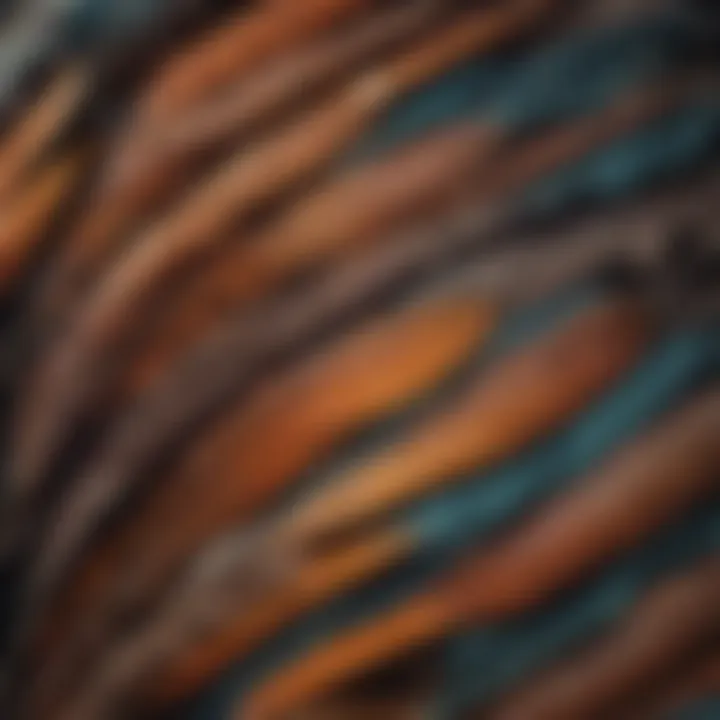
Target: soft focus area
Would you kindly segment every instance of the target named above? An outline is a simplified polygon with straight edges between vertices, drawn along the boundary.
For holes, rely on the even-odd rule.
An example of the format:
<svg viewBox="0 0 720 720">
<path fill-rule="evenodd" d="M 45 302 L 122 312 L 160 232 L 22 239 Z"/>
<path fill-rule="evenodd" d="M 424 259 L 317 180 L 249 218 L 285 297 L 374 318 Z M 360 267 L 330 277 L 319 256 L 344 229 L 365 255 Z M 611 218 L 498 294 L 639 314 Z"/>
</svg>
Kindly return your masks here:
<svg viewBox="0 0 720 720">
<path fill-rule="evenodd" d="M 0 0 L 0 720 L 720 720 L 720 3 L 688 0 Z"/>
</svg>

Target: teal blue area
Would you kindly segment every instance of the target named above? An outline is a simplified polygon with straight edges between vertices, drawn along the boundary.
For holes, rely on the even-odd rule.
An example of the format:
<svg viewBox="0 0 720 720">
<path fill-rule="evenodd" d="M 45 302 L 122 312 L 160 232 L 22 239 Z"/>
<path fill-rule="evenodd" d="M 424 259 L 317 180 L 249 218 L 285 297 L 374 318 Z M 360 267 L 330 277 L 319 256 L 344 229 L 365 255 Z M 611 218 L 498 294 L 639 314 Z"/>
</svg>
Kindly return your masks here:
<svg viewBox="0 0 720 720">
<path fill-rule="evenodd" d="M 472 119 L 500 127 L 512 133 L 524 132 L 543 124 L 571 117 L 602 106 L 622 91 L 658 79 L 684 55 L 693 42 L 694 33 L 675 14 L 662 14 L 657 16 L 598 30 L 584 30 L 564 39 L 547 41 L 544 46 L 519 56 L 503 58 L 479 58 L 449 72 L 439 79 L 411 93 L 393 106 L 352 151 L 351 157 L 357 159 L 377 156 L 449 123 L 464 119 Z"/>
<path fill-rule="evenodd" d="M 446 651 L 444 686 L 433 718 L 445 720 L 460 717 L 463 711 L 490 702 L 501 693 L 557 660 L 566 657 L 594 637 L 612 630 L 612 625 L 628 611 L 644 593 L 663 577 L 677 572 L 703 557 L 708 557 L 720 551 L 720 506 L 716 505 L 698 511 L 687 521 L 666 531 L 652 542 L 630 553 L 605 572 L 582 588 L 538 611 L 531 613 L 516 621 L 485 628 L 449 640 Z"/>
<path fill-rule="evenodd" d="M 150 30 L 156 30 L 162 21 L 192 6 L 190 0 L 128 0 L 75 0 L 65 18 L 64 31 L 68 48 L 73 49 L 98 47 L 101 51 L 103 43 L 121 40 L 132 40 Z"/>
<path fill-rule="evenodd" d="M 557 332 L 567 323 L 610 297 L 609 291 L 602 282 L 584 278 L 553 291 L 530 305 L 512 311 L 503 319 L 487 341 L 479 358 L 479 367 L 485 371 L 490 371 L 495 363 L 510 355 L 528 347 L 548 333 Z"/>
<path fill-rule="evenodd" d="M 720 720 L 720 695 L 718 696 L 708 697 L 689 706 L 663 720 Z"/>
<path fill-rule="evenodd" d="M 482 58 L 457 67 L 440 78 L 410 93 L 391 107 L 349 152 L 347 160 L 353 162 L 379 157 L 398 146 L 459 120 L 473 116 L 486 105 L 506 80 L 511 61 Z"/>
<path fill-rule="evenodd" d="M 508 78 L 506 87 L 491 101 L 486 117 L 494 124 L 511 128 L 515 131 L 527 130 L 535 126 L 579 114 L 604 105 L 622 91 L 658 79 L 685 53 L 693 39 L 687 28 L 675 15 L 662 14 L 655 17 L 598 30 L 584 31 L 559 42 L 551 42 L 545 51 L 531 54 Z"/>
<path fill-rule="evenodd" d="M 608 201 L 642 190 L 648 185 L 681 172 L 703 161 L 717 145 L 720 138 L 720 98 L 709 95 L 690 106 L 654 123 L 649 127 L 609 144 L 534 184 L 520 198 L 521 211 L 530 215 L 546 215 L 565 210 L 571 205 L 585 201 Z"/>
</svg>

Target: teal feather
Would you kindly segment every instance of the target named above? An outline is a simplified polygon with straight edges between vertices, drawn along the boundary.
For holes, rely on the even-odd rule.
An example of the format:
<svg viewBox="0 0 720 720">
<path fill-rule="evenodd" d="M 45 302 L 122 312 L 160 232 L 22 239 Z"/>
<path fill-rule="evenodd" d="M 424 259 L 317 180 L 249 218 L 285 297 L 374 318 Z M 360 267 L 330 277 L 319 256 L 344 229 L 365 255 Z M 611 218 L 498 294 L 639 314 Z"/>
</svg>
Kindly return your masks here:
<svg viewBox="0 0 720 720">
<path fill-rule="evenodd" d="M 463 711 L 490 701 L 503 691 L 576 649 L 595 636 L 606 631 L 662 577 L 678 572 L 700 558 L 710 556 L 720 550 L 720 507 L 703 509 L 679 526 L 671 529 L 651 543 L 629 554 L 584 587 L 555 602 L 516 621 L 483 629 L 457 637 L 449 642 L 445 666 L 446 675 L 436 717 L 446 719 L 459 717 Z"/>
<path fill-rule="evenodd" d="M 559 42 L 552 41 L 546 49 L 529 55 L 515 72 L 511 73 L 504 90 L 491 102 L 483 117 L 494 124 L 517 132 L 550 122 L 584 113 L 607 103 L 621 91 L 658 78 L 678 61 L 691 42 L 691 34 L 675 15 L 662 14 L 655 17 L 592 31 L 584 31 Z"/>
<path fill-rule="evenodd" d="M 605 104 L 623 90 L 659 78 L 676 63 L 692 43 L 694 35 L 675 14 L 663 14 L 658 16 L 598 30 L 578 32 L 567 39 L 550 41 L 540 50 L 509 58 L 479 58 L 448 73 L 438 80 L 424 86 L 396 103 L 352 151 L 351 157 L 355 159 L 379 155 L 447 124 L 467 117 L 502 128 L 514 133 L 525 132 L 540 125 L 586 113 Z"/>
<path fill-rule="evenodd" d="M 462 65 L 443 75 L 440 79 L 427 84 L 409 94 L 393 105 L 348 153 L 347 162 L 357 162 L 378 157 L 390 151 L 397 146 L 414 140 L 459 119 L 470 117 L 487 104 L 493 96 L 507 80 L 510 61 L 493 58 L 489 59 L 482 58 Z"/>
<path fill-rule="evenodd" d="M 150 32 L 157 31 L 162 24 L 180 12 L 186 12 L 193 4 L 198 5 L 197 0 L 124 0 L 120 3 L 109 0 L 76 0 L 74 6 L 65 18 L 63 32 L 68 47 L 82 47 L 102 50 L 103 44 L 121 41 L 131 41 Z"/>
<path fill-rule="evenodd" d="M 641 130 L 590 153 L 586 157 L 530 186 L 523 194 L 519 203 L 523 213 L 533 216 L 551 215 L 583 201 L 609 201 L 644 189 L 649 185 L 688 169 L 704 161 L 717 145 L 720 135 L 720 104 L 716 98 L 708 97 Z"/>
</svg>

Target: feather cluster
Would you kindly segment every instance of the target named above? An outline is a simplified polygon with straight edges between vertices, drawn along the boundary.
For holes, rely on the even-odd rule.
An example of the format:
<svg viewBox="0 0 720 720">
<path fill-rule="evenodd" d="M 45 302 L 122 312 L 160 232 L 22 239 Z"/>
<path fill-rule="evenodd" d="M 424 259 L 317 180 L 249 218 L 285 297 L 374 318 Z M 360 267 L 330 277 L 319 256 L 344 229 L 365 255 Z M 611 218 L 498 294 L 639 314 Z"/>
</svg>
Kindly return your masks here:
<svg viewBox="0 0 720 720">
<path fill-rule="evenodd" d="M 216 0 L 29 0 L 0 4 L 0 384 L 2 399 L 0 498 L 0 718 L 11 720 L 463 720 L 648 720 L 720 718 L 720 24 L 713 2 L 581 0 Z"/>
</svg>

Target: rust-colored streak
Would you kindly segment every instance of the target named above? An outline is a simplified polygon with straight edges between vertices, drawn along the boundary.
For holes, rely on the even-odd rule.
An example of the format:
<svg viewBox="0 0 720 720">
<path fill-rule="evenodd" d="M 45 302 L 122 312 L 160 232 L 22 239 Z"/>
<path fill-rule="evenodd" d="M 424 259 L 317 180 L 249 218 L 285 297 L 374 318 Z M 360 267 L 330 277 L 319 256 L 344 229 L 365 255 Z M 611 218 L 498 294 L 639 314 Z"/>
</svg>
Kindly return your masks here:
<svg viewBox="0 0 720 720">
<path fill-rule="evenodd" d="M 468 390 L 458 402 L 426 421 L 398 442 L 339 477 L 297 509 L 286 530 L 293 542 L 303 542 L 361 522 L 436 487 L 448 478 L 475 469 L 493 465 L 542 435 L 548 434 L 587 404 L 638 357 L 647 339 L 646 316 L 636 305 L 622 301 L 610 301 L 598 308 L 593 308 L 537 342 L 530 348 L 516 353 L 482 375 L 475 387 Z"/>
<path fill-rule="evenodd" d="M 252 15 L 242 14 L 235 23 L 230 23 L 199 43 L 193 51 L 172 57 L 154 80 L 138 114 L 138 124 L 159 127 L 159 120 L 168 118 L 210 93 L 278 50 L 287 49 L 293 42 L 297 43 L 368 6 L 370 0 L 313 0 L 306 2 L 284 6 L 281 12 L 271 8 Z M 466 57 L 493 47 L 507 38 L 527 30 L 557 4 L 557 0 L 514 0 L 497 7 L 484 8 L 464 14 L 461 21 L 438 31 L 427 41 L 395 62 L 387 73 L 392 83 L 402 92 L 441 73 Z"/>
<path fill-rule="evenodd" d="M 233 716 L 237 720 L 269 720 L 282 717 L 293 709 L 315 700 L 327 689 L 335 688 L 342 680 L 358 675 L 361 671 L 372 667 L 380 660 L 387 660 L 410 652 L 430 639 L 439 637 L 453 629 L 454 623 L 442 594 L 426 594 L 414 599 L 412 603 L 375 620 L 370 627 L 361 627 L 348 633 L 310 653 L 297 664 L 293 664 L 265 683 L 261 683 L 246 702 L 240 704 Z"/>
<path fill-rule="evenodd" d="M 242 8 L 236 16 L 225 20 L 222 25 L 201 39 L 173 54 L 160 66 L 141 100 L 134 123 L 140 130 L 161 132 L 162 124 L 205 99 L 220 88 L 256 68 L 276 54 L 307 41 L 337 23 L 350 18 L 372 4 L 374 0 L 305 0 L 301 3 L 285 3 L 281 9 L 272 6 L 262 7 L 252 13 Z"/>
<path fill-rule="evenodd" d="M 85 68 L 71 68 L 63 71 L 43 93 L 29 113 L 20 119 L 18 123 L 3 140 L 0 150 L 0 201 L 5 202 L 14 191 L 16 186 L 22 183 L 33 165 L 50 144 L 63 130 L 76 111 L 88 88 L 89 74 Z"/>
<path fill-rule="evenodd" d="M 23 271 L 33 256 L 38 244 L 42 239 L 52 217 L 62 202 L 75 190 L 77 181 L 84 167 L 83 157 L 77 154 L 62 158 L 40 170 L 22 190 L 11 198 L 0 211 L 2 218 L 0 225 L 0 288 L 7 290 Z"/>
<path fill-rule="evenodd" d="M 158 675 L 148 679 L 144 698 L 154 708 L 166 707 L 190 696 L 225 666 L 240 659 L 279 629 L 304 612 L 318 606 L 340 593 L 381 572 L 408 555 L 412 548 L 411 538 L 392 532 L 384 532 L 352 546 L 311 561 L 288 582 L 273 590 L 272 595 L 264 598 L 253 607 L 240 609 L 216 631 L 176 655 Z"/>
<path fill-rule="evenodd" d="M 648 535 L 654 529 L 679 516 L 697 500 L 711 493 L 716 487 L 720 448 L 712 439 L 717 434 L 717 423 L 720 416 L 720 393 L 716 390 L 697 400 L 640 441 L 628 448 L 586 481 L 578 490 L 560 499 L 550 512 L 541 513 L 501 554 L 491 555 L 467 571 L 464 597 L 457 596 L 479 615 L 492 615 L 498 608 L 520 612 L 541 601 L 567 578 L 574 577 L 592 561 L 598 561 L 632 546 Z M 482 582 L 483 577 L 492 579 L 492 592 L 488 593 Z M 561 547 L 564 551 L 555 553 L 552 549 Z"/>
</svg>

